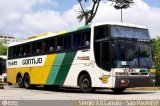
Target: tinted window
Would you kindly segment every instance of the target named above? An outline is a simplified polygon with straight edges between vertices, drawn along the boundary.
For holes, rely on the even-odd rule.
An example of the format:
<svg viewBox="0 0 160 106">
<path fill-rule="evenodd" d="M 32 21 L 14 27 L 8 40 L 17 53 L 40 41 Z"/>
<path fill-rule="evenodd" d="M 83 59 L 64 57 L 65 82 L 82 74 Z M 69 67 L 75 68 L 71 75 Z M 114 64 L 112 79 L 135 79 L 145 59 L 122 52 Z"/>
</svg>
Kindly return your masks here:
<svg viewBox="0 0 160 106">
<path fill-rule="evenodd" d="M 32 55 L 36 54 L 37 50 L 36 52 L 36 42 L 35 42 L 33 43 L 32 44 L 32 50 L 31 48 Z"/>
<path fill-rule="evenodd" d="M 13 47 L 9 47 L 8 50 L 8 57 L 9 59 L 13 58 Z"/>
<path fill-rule="evenodd" d="M 111 28 L 112 36 L 115 37 L 131 38 L 141 39 L 150 40 L 149 33 L 148 35 L 148 30 L 147 29 L 137 28 L 131 27 L 117 26 L 112 26 Z"/>
<path fill-rule="evenodd" d="M 75 33 L 73 36 L 73 48 L 79 48 L 81 43 L 81 33 Z"/>
<path fill-rule="evenodd" d="M 109 36 L 109 27 L 107 26 L 98 26 L 100 27 L 96 27 L 95 30 L 95 40 L 103 39 L 104 38 L 108 38 Z"/>
<path fill-rule="evenodd" d="M 64 49 L 70 49 L 71 47 L 71 35 L 68 35 L 64 37 Z"/>
<path fill-rule="evenodd" d="M 63 37 L 58 37 L 57 40 L 57 49 L 56 50 L 58 51 L 63 50 Z"/>
<path fill-rule="evenodd" d="M 55 41 L 55 39 L 51 39 L 50 41 L 49 39 L 49 48 L 48 46 L 49 52 L 52 52 L 56 50 Z"/>
<path fill-rule="evenodd" d="M 49 46 L 49 40 L 44 40 L 42 44 L 42 53 L 44 53 L 48 52 Z"/>
<path fill-rule="evenodd" d="M 37 51 L 36 49 L 37 54 L 41 54 L 42 52 L 42 42 L 38 41 L 40 42 L 37 42 Z"/>
<path fill-rule="evenodd" d="M 25 51 L 27 56 L 30 55 L 31 48 L 30 44 L 26 44 L 26 50 Z"/>
<path fill-rule="evenodd" d="M 82 47 L 89 47 L 90 45 L 90 31 L 84 31 L 86 32 L 82 32 Z"/>
<path fill-rule="evenodd" d="M 21 45 L 23 46 L 20 46 L 20 56 L 25 56 L 25 45 Z"/>
</svg>

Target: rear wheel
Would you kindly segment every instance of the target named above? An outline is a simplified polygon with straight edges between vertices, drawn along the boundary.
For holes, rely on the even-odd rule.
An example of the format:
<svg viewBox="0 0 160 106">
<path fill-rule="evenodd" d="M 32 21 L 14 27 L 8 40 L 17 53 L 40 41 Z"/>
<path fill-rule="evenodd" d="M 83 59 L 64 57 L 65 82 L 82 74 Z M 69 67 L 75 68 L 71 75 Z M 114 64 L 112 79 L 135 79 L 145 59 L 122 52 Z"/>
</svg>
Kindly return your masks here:
<svg viewBox="0 0 160 106">
<path fill-rule="evenodd" d="M 84 74 L 80 76 L 79 81 L 80 90 L 85 93 L 88 93 L 96 91 L 94 90 L 96 89 L 91 86 L 92 84 L 91 83 L 91 79 L 89 75 L 88 74 Z"/>
<path fill-rule="evenodd" d="M 123 93 L 124 92 L 126 88 L 112 88 L 112 91 L 117 94 Z"/>
<path fill-rule="evenodd" d="M 24 86 L 26 89 L 30 89 L 31 88 L 30 79 L 29 75 L 28 74 L 24 76 Z"/>
<path fill-rule="evenodd" d="M 21 88 L 25 87 L 24 86 L 23 79 L 21 75 L 20 74 L 17 78 L 18 87 Z"/>
</svg>

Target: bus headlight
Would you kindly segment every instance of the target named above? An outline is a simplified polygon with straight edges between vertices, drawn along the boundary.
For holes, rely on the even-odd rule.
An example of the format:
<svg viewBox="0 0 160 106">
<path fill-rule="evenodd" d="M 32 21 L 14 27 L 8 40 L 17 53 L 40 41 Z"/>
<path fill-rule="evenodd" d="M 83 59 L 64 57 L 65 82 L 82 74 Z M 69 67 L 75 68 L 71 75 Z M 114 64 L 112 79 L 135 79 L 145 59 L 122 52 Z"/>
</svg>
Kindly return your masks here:
<svg viewBox="0 0 160 106">
<path fill-rule="evenodd" d="M 130 74 L 127 72 L 117 72 L 116 71 L 115 76 L 128 76 Z"/>
</svg>

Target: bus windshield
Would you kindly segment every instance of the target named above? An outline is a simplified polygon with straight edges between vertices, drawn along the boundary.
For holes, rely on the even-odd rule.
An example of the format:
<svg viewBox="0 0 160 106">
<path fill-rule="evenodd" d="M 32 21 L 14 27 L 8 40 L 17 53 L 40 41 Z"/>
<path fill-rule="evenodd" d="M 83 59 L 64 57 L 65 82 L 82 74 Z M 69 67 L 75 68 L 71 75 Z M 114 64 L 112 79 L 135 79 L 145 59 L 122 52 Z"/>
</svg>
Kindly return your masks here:
<svg viewBox="0 0 160 106">
<path fill-rule="evenodd" d="M 129 41 L 119 40 L 114 42 L 116 42 L 116 48 L 117 62 L 116 66 L 119 67 L 123 67 L 128 66 L 132 68 L 152 68 L 154 67 L 151 54 L 151 46 L 149 42 L 143 42 Z"/>
<path fill-rule="evenodd" d="M 113 25 L 112 27 L 111 25 L 111 29 L 112 37 L 115 38 L 115 37 L 118 38 L 116 37 L 121 38 L 130 38 L 139 39 L 150 40 L 149 34 L 147 29 L 138 28 L 132 27 L 119 26 Z"/>
</svg>

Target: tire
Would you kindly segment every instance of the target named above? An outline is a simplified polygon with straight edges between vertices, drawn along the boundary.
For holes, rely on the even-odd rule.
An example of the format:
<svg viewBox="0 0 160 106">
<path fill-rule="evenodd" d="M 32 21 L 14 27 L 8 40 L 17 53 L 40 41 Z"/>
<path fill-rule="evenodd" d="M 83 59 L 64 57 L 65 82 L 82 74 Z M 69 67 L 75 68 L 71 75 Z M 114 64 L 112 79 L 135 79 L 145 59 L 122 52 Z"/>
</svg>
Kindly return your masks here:
<svg viewBox="0 0 160 106">
<path fill-rule="evenodd" d="M 24 88 L 24 84 L 23 79 L 21 75 L 19 75 L 17 79 L 18 87 L 20 88 Z"/>
<path fill-rule="evenodd" d="M 116 94 L 120 94 L 124 92 L 126 88 L 112 88 L 112 91 Z"/>
<path fill-rule="evenodd" d="M 24 76 L 24 86 L 26 89 L 30 89 L 31 88 L 30 79 L 29 75 L 28 74 Z"/>
<path fill-rule="evenodd" d="M 79 85 L 81 92 L 86 93 L 90 93 L 95 91 L 95 87 L 94 89 L 91 85 L 93 85 L 91 83 L 91 79 L 89 75 L 88 74 L 84 74 L 80 76 L 79 81 Z"/>
</svg>

